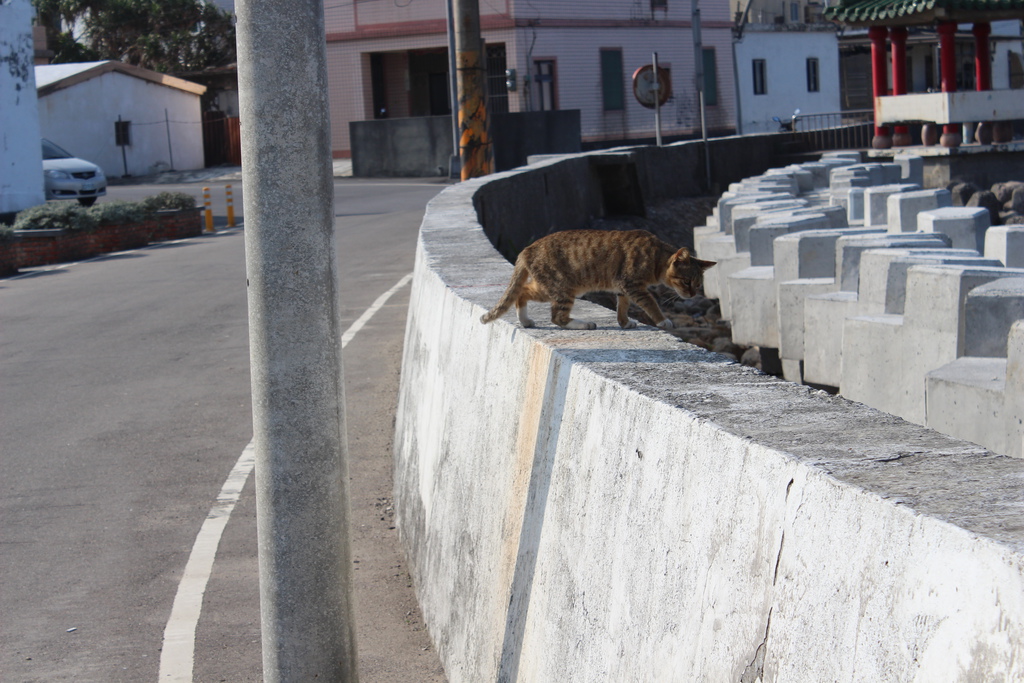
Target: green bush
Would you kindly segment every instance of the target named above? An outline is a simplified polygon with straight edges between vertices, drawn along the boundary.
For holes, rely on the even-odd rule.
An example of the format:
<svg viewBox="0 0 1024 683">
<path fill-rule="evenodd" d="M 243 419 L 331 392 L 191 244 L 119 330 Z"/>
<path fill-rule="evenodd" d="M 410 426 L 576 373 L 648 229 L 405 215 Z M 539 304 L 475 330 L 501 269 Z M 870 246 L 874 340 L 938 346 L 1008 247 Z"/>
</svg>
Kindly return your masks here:
<svg viewBox="0 0 1024 683">
<path fill-rule="evenodd" d="M 140 222 L 145 218 L 148 212 L 140 202 L 117 200 L 94 205 L 88 210 L 100 223 L 119 224 Z"/>
<path fill-rule="evenodd" d="M 21 211 L 17 214 L 13 227 L 17 230 L 46 230 L 57 229 L 73 231 L 95 229 L 99 222 L 97 218 L 87 209 L 73 202 L 50 202 Z"/>
<path fill-rule="evenodd" d="M 14 228 L 5 224 L 0 223 L 0 244 L 13 240 L 15 236 L 14 232 Z"/>
<path fill-rule="evenodd" d="M 195 198 L 190 195 L 179 192 L 162 192 L 144 199 L 141 203 L 145 211 L 149 212 L 153 212 L 161 210 L 185 210 L 195 208 L 196 204 Z"/>
</svg>

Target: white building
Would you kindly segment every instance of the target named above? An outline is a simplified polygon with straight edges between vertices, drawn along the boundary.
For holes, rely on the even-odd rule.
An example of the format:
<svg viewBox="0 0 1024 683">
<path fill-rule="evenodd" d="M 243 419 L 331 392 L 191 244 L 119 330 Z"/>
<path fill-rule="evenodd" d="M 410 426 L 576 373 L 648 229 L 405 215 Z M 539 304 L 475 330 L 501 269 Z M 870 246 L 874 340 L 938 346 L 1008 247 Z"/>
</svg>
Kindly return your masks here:
<svg viewBox="0 0 1024 683">
<path fill-rule="evenodd" d="M 35 75 L 39 104 L 39 127 L 42 135 L 77 156 L 100 165 L 107 176 L 142 175 L 162 170 L 190 170 L 204 167 L 203 138 L 200 98 L 207 88 L 190 82 L 116 61 L 35 66 Z M 118 120 L 128 131 L 128 145 L 119 146 L 115 131 Z"/>
<path fill-rule="evenodd" d="M 741 36 L 734 45 L 739 97 L 738 133 L 745 134 L 778 131 L 779 125 L 774 116 L 788 123 L 796 109 L 803 115 L 835 113 L 841 110 L 841 94 L 839 72 L 839 47 L 834 27 L 823 24 L 761 24 L 745 26 Z"/>
<path fill-rule="evenodd" d="M 14 213 L 45 202 L 37 104 L 32 64 L 34 52 L 31 23 L 33 11 L 30 0 L 14 0 L 0 3 L 0 50 L 4 63 L 0 71 L 0 184 L 0 214 Z"/>
</svg>

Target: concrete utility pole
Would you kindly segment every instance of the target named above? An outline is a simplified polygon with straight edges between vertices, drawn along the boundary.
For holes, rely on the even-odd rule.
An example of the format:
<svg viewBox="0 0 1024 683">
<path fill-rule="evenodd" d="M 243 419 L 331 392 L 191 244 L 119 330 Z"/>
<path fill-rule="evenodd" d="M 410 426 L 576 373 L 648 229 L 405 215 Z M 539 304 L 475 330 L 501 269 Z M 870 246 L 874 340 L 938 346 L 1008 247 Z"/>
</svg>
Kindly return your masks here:
<svg viewBox="0 0 1024 683">
<path fill-rule="evenodd" d="M 279 683 L 318 681 L 356 683 L 358 676 L 351 596 L 347 459 L 336 258 L 323 0 L 240 0 L 236 7 L 250 333 L 264 681 Z"/>
<path fill-rule="evenodd" d="M 461 179 L 465 180 L 490 174 L 493 166 L 491 142 L 488 135 L 485 90 L 486 71 L 483 57 L 478 0 L 454 0 L 456 59 L 458 78 Z"/>
</svg>

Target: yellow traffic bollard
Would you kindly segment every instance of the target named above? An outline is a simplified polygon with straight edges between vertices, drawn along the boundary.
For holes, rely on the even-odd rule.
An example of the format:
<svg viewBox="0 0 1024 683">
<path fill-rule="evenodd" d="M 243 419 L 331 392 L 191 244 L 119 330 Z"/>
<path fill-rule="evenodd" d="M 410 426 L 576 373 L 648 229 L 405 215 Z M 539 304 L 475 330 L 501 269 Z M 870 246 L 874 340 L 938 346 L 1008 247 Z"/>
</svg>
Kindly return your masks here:
<svg viewBox="0 0 1024 683">
<path fill-rule="evenodd" d="M 205 232 L 210 233 L 215 232 L 213 221 L 213 217 L 210 198 L 210 187 L 203 187 L 203 193 L 205 212 Z"/>
<path fill-rule="evenodd" d="M 226 185 L 227 222 L 229 228 L 235 227 L 235 221 L 233 204 L 232 189 L 232 185 Z"/>
</svg>

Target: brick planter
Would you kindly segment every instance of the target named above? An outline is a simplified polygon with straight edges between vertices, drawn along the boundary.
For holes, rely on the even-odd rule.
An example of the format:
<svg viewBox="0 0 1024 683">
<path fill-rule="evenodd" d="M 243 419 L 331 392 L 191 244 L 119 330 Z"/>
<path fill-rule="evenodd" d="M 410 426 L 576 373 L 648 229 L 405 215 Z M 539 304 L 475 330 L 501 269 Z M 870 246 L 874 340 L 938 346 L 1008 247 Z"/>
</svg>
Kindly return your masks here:
<svg viewBox="0 0 1024 683">
<path fill-rule="evenodd" d="M 106 253 L 138 248 L 150 243 L 196 236 L 202 233 L 201 209 L 196 208 L 182 211 L 160 211 L 138 223 L 102 224 L 94 230 L 72 232 L 60 230 L 23 230 L 15 232 L 16 240 L 0 244 L 0 276 L 12 275 L 17 269 L 84 259 Z"/>
</svg>

